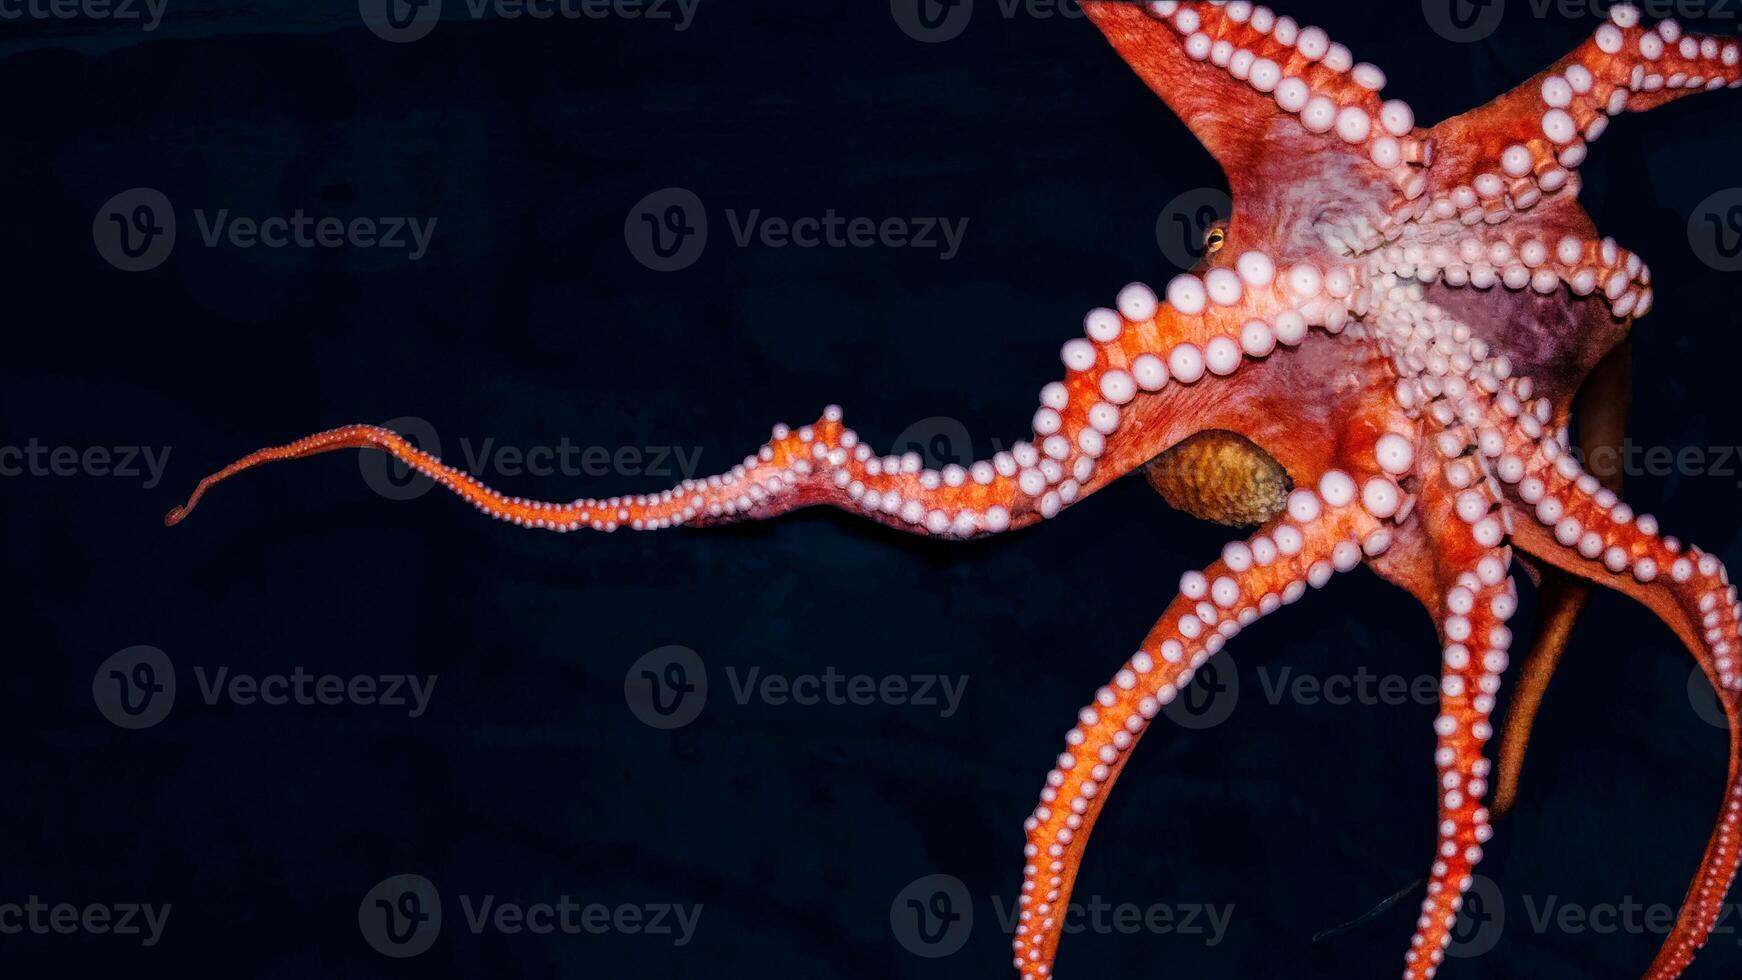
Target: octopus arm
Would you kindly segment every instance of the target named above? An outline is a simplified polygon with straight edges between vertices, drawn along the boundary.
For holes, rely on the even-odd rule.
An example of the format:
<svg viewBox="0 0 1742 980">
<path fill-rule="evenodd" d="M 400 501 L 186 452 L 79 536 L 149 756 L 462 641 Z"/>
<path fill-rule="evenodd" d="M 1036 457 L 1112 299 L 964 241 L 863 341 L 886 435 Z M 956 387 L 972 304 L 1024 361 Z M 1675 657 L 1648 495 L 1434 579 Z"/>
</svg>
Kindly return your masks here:
<svg viewBox="0 0 1742 980">
<path fill-rule="evenodd" d="M 1517 801 L 1524 763 L 1534 725 L 1552 679 L 1571 638 L 1573 629 L 1590 599 L 1591 582 L 1551 567 L 1540 571 L 1537 624 L 1531 648 L 1523 659 L 1503 730 L 1493 809 L 1496 818 L 1508 814 Z M 1631 345 L 1623 342 L 1602 361 L 1580 392 L 1581 416 L 1578 426 L 1579 445 L 1585 459 L 1599 458 L 1604 450 L 1617 459 L 1625 439 L 1627 417 L 1632 398 Z M 1609 491 L 1620 493 L 1623 473 L 1618 467 L 1599 479 Z"/>
<path fill-rule="evenodd" d="M 1654 518 L 1639 516 L 1577 468 L 1570 455 L 1557 452 L 1550 461 L 1540 454 L 1513 489 L 1517 545 L 1524 551 L 1567 572 L 1628 595 L 1649 608 L 1682 640 L 1713 684 L 1729 722 L 1730 760 L 1719 817 L 1676 924 L 1646 976 L 1650 980 L 1679 977 L 1708 939 L 1722 911 L 1722 904 L 1742 856 L 1742 701 L 1738 625 L 1742 612 L 1724 566 L 1714 557 L 1659 534 Z"/>
<path fill-rule="evenodd" d="M 1637 514 L 1577 463 L 1561 432 L 1546 429 L 1556 412 L 1550 398 L 1538 397 L 1529 378 L 1510 376 L 1505 364 L 1472 356 L 1485 353 L 1463 323 L 1406 289 L 1375 320 L 1376 335 L 1405 376 L 1397 388 L 1399 403 L 1440 429 L 1426 444 L 1437 479 L 1422 471 L 1421 505 L 1413 554 L 1392 575 L 1441 619 L 1446 646 L 1446 709 L 1437 721 L 1441 738 L 1467 731 L 1472 744 L 1491 737 L 1488 717 L 1511 635 L 1498 622 L 1514 607 L 1509 593 L 1487 596 L 1475 586 L 1500 587 L 1477 561 L 1474 583 L 1464 580 L 1470 545 L 1496 550 L 1508 543 L 1548 564 L 1626 593 L 1647 605 L 1681 637 L 1716 688 L 1730 723 L 1731 756 L 1720 816 L 1677 923 L 1645 977 L 1649 980 L 1670 980 L 1686 969 L 1717 923 L 1742 850 L 1742 787 L 1737 780 L 1742 747 L 1742 607 L 1719 560 L 1661 535 L 1655 518 Z M 1442 800 L 1441 855 L 1409 960 L 1408 976 L 1430 977 L 1438 967 L 1460 890 L 1469 886 L 1468 871 L 1480 858 L 1487 813 L 1462 820 L 1450 798 Z M 1473 745 L 1441 745 L 1442 793 L 1458 792 L 1457 805 L 1472 806 L 1487 787 L 1488 768 Z M 1483 703 L 1470 702 L 1471 715 L 1452 710 L 1452 697 L 1469 691 L 1470 678 L 1453 675 L 1481 658 L 1484 673 L 1474 678 Z M 1439 375 L 1439 359 L 1447 351 L 1473 360 L 1467 376 Z M 1467 592 L 1434 592 L 1450 572 Z M 1469 526 L 1467 542 L 1456 533 L 1458 520 Z"/>
<path fill-rule="evenodd" d="M 1258 619 L 1300 599 L 1311 588 L 1323 587 L 1335 572 L 1350 570 L 1362 562 L 1364 542 L 1383 532 L 1380 521 L 1363 508 L 1351 477 L 1338 471 L 1325 476 L 1320 492 L 1295 490 L 1286 510 L 1248 540 L 1229 543 L 1216 563 L 1182 578 L 1180 591 L 1140 647 L 1079 714 L 1041 792 L 1039 804 L 1026 822 L 1025 863 L 1014 948 L 1016 967 L 1025 979 L 1051 976 L 1070 895 L 1092 829 L 1127 758 L 1152 721 L 1191 681 L 1195 672 L 1231 638 Z"/>
<path fill-rule="evenodd" d="M 1238 199 L 1246 192 L 1261 193 L 1263 181 L 1275 179 L 1266 161 L 1329 153 L 1346 156 L 1401 191 L 1425 186 L 1419 170 L 1426 161 L 1411 108 L 1403 101 L 1382 99 L 1386 73 L 1370 63 L 1356 63 L 1348 47 L 1330 40 L 1325 31 L 1248 2 L 1120 2 L 1093 0 L 1081 6 L 1140 78 L 1161 97 L 1221 164 Z"/>
<path fill-rule="evenodd" d="M 967 467 L 923 470 L 918 454 L 880 457 L 844 424 L 841 410 L 831 405 L 813 425 L 775 427 L 770 440 L 730 471 L 652 494 L 555 502 L 507 496 L 422 450 L 395 432 L 377 426 L 353 424 L 252 453 L 201 480 L 187 502 L 166 514 L 166 525 L 181 522 L 214 484 L 259 465 L 351 448 L 385 451 L 498 520 L 551 531 L 638 529 L 709 525 L 768 518 L 800 508 L 828 504 L 916 534 L 961 538 L 1004 532 L 1046 519 L 1196 432 L 1204 409 L 1230 388 L 1220 383 L 1248 364 L 1302 344 L 1314 323 L 1339 331 L 1347 317 L 1346 302 L 1326 296 L 1327 282 L 1348 296 L 1349 272 L 1304 266 L 1279 271 L 1264 253 L 1243 255 L 1233 268 L 1173 280 L 1165 303 L 1148 287 L 1135 283 L 1120 292 L 1115 309 L 1096 309 L 1084 319 L 1084 336 L 1065 343 L 1060 352 L 1067 376 L 1042 388 L 1031 440 Z"/>
<path fill-rule="evenodd" d="M 1432 244 L 1390 245 L 1378 259 L 1380 269 L 1456 289 L 1489 290 L 1500 284 L 1512 292 L 1559 299 L 1565 290 L 1603 305 L 1616 321 L 1648 314 L 1655 304 L 1651 270 L 1638 255 L 1620 246 L 1615 239 L 1580 233 L 1589 220 L 1570 209 L 1544 207 L 1525 219 L 1477 234 L 1466 229 L 1449 230 Z M 1469 188 L 1462 188 L 1449 199 L 1448 216 L 1467 205 L 1473 212 L 1482 210 L 1481 195 Z"/>
<path fill-rule="evenodd" d="M 1503 503 L 1483 480 L 1461 487 L 1449 481 L 1445 459 L 1435 452 L 1421 454 L 1418 520 L 1432 552 L 1430 592 L 1420 597 L 1436 622 L 1442 649 L 1441 704 L 1434 722 L 1438 829 L 1435 853 L 1420 917 L 1406 957 L 1405 978 L 1427 980 L 1437 973 L 1453 936 L 1462 897 L 1474 885 L 1474 871 L 1493 832 L 1489 810 L 1483 803 L 1493 769 L 1483 750 L 1493 736 L 1491 717 L 1508 661 L 1512 634 L 1505 624 L 1518 607 L 1515 589 L 1509 575 L 1513 557 L 1498 514 Z"/>
<path fill-rule="evenodd" d="M 1669 980 L 1682 974 L 1716 926 L 1725 896 L 1742 858 L 1742 649 L 1742 604 L 1719 559 L 1662 534 L 1654 517 L 1638 514 L 1594 476 L 1584 471 L 1558 433 L 1543 428 L 1552 413 L 1548 399 L 1531 400 L 1523 379 L 1514 379 L 1488 398 L 1472 453 L 1502 492 L 1513 541 L 1520 550 L 1566 572 L 1624 593 L 1646 605 L 1680 637 L 1714 686 L 1730 725 L 1730 760 L 1719 817 L 1677 922 L 1647 974 L 1647 980 Z"/>
<path fill-rule="evenodd" d="M 1733 40 L 1685 33 L 1673 19 L 1643 27 L 1638 7 L 1618 3 L 1592 37 L 1566 57 L 1512 91 L 1469 113 L 1444 121 L 1424 134 L 1431 148 L 1430 192 L 1415 199 L 1411 213 L 1471 225 L 1500 223 L 1532 209 L 1537 202 L 1564 190 L 1576 194 L 1578 170 L 1587 158 L 1589 145 L 1605 133 L 1612 117 L 1625 112 L 1645 111 L 1693 93 L 1742 86 L 1742 45 Z M 1601 257 L 1614 261 L 1612 242 Z"/>
</svg>

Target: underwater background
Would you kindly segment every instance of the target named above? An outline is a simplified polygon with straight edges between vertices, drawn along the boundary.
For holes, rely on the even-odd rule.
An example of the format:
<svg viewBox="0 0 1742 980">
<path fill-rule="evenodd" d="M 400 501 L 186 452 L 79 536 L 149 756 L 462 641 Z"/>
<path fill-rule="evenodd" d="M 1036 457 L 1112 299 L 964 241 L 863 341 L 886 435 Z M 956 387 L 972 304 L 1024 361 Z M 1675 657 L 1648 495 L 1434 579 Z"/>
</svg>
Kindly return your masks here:
<svg viewBox="0 0 1742 980">
<path fill-rule="evenodd" d="M 573 0 L 537 18 L 508 0 L 263 2 L 124 0 L 0 6 L 0 90 L 6 93 L 0 262 L 10 303 L 0 364 L 0 483 L 9 673 L 0 685 L 0 973 L 22 977 L 1005 977 L 1022 826 L 1074 713 L 1126 658 L 1178 587 L 1234 533 L 1169 510 L 1137 475 L 1025 534 L 962 544 L 922 541 L 823 510 L 722 530 L 556 535 L 498 525 L 384 460 L 348 452 L 261 470 L 220 487 L 184 526 L 161 525 L 198 479 L 251 450 L 351 422 L 391 423 L 506 493 L 556 500 L 644 492 L 730 468 L 778 423 L 807 424 L 832 402 L 874 448 L 977 459 L 1022 438 L 1062 342 L 1129 280 L 1162 284 L 1188 263 L 1226 188 L 1208 155 L 1069 3 L 1002 0 L 937 7 L 929 0 Z M 1395 977 L 1417 911 L 1415 891 L 1359 927 L 1325 936 L 1424 875 L 1435 838 L 1430 687 L 1440 661 L 1430 621 L 1399 591 L 1361 570 L 1246 633 L 1132 760 L 1088 850 L 1060 965 L 1066 976 Z M 1518 811 L 1500 825 L 1446 977 L 1607 978 L 1642 974 L 1682 899 L 1717 810 L 1727 746 L 1685 650 L 1643 607 L 1600 593 L 1581 624 L 1537 726 Z M 1629 502 L 1742 568 L 1742 422 L 1736 410 L 1742 222 L 1742 94 L 1724 91 L 1619 119 L 1586 164 L 1583 200 L 1603 230 L 1651 262 L 1659 304 L 1636 328 Z M 1602 16 L 1575 0 L 1285 3 L 1375 64 L 1427 123 L 1484 103 L 1572 49 Z M 1688 977 L 1729 977 L 1742 970 L 1742 916 L 1729 916 Z M 1742 3 L 1670 4 L 1692 28 L 1736 35 Z M 781 229 L 832 217 L 879 232 L 799 247 Z M 155 934 L 115 934 L 133 903 L 158 909 Z M 76 916 L 11 930 L 33 899 Z M 1521 577 L 1520 656 L 1535 593 Z"/>
</svg>

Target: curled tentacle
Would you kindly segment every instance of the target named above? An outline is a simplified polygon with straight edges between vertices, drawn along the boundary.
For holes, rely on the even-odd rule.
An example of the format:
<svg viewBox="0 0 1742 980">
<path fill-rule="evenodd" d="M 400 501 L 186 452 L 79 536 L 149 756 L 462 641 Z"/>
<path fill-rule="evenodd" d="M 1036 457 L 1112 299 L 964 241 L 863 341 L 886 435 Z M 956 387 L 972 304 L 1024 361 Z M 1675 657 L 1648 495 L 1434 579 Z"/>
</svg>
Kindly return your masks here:
<svg viewBox="0 0 1742 980">
<path fill-rule="evenodd" d="M 959 537 L 1005 532 L 1046 518 L 1146 462 L 1193 430 L 1192 420 L 1149 404 L 1165 389 L 1204 387 L 1237 371 L 1248 358 L 1263 358 L 1301 343 L 1315 323 L 1339 331 L 1347 318 L 1353 280 L 1349 270 L 1300 265 L 1279 270 L 1269 256 L 1257 251 L 1242 254 L 1231 267 L 1178 277 L 1168 286 L 1166 304 L 1141 283 L 1121 291 L 1116 309 L 1096 309 L 1085 318 L 1085 337 L 1070 341 L 1060 350 L 1067 377 L 1043 388 L 1032 440 L 967 467 L 922 470 L 919 456 L 879 457 L 842 423 L 842 412 L 832 405 L 812 426 L 776 426 L 771 440 L 729 473 L 688 481 L 660 493 L 558 503 L 506 496 L 413 446 L 396 433 L 370 425 L 346 426 L 246 456 L 201 481 L 187 502 L 165 516 L 168 526 L 183 521 L 212 485 L 257 465 L 350 448 L 384 450 L 493 517 L 523 526 L 557 531 L 661 528 L 763 519 L 806 506 L 830 504 L 914 533 Z"/>
<path fill-rule="evenodd" d="M 1183 577 L 1180 593 L 1134 655 L 1081 712 L 1042 791 L 1039 805 L 1026 823 L 1025 865 L 1015 946 L 1015 964 L 1026 979 L 1050 976 L 1064 927 L 1066 906 L 1091 832 L 1114 781 L 1151 720 L 1190 683 L 1193 673 L 1243 628 L 1327 582 L 1334 572 L 1350 570 L 1362 561 L 1363 547 L 1383 546 L 1381 521 L 1362 507 L 1353 478 L 1336 471 L 1322 480 L 1323 493 L 1296 489 L 1286 511 L 1248 541 L 1229 544 L 1218 563 Z"/>
</svg>

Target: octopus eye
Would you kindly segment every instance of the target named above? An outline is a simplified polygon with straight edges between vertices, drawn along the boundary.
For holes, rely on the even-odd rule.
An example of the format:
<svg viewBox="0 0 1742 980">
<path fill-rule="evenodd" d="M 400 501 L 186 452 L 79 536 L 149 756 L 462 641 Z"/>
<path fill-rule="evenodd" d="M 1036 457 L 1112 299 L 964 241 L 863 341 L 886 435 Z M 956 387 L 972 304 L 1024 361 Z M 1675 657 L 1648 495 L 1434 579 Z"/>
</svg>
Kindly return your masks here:
<svg viewBox="0 0 1742 980">
<path fill-rule="evenodd" d="M 1224 247 L 1227 237 L 1227 231 L 1225 227 L 1217 226 L 1209 229 L 1206 235 L 1205 246 L 1205 254 L 1214 254 L 1218 252 Z"/>
</svg>

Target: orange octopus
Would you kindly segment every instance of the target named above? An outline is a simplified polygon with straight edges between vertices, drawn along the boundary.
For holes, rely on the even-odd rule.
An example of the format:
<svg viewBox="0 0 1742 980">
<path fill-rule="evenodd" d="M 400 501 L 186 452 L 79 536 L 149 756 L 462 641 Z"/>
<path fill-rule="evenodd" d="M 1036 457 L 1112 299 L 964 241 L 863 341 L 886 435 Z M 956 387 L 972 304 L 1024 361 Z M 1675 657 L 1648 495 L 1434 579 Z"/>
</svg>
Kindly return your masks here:
<svg viewBox="0 0 1742 980">
<path fill-rule="evenodd" d="M 763 519 L 813 504 L 834 506 L 911 533 L 959 539 L 1005 533 L 1044 521 L 1143 466 L 1170 501 L 1204 517 L 1263 526 L 1200 572 L 1187 573 L 1162 619 L 1079 714 L 1029 816 L 1014 963 L 1024 978 L 1052 976 L 1071 890 L 1096 818 L 1139 738 L 1200 667 L 1246 626 L 1363 563 L 1416 597 L 1437 623 L 1443 650 L 1437 752 L 1440 833 L 1403 976 L 1434 977 L 1491 829 L 1493 709 L 1510 658 L 1514 553 L 1641 601 L 1679 636 L 1716 688 L 1730 727 L 1730 763 L 1717 824 L 1675 927 L 1645 977 L 1679 977 L 1712 932 L 1742 852 L 1742 681 L 1739 595 L 1717 558 L 1661 533 L 1656 518 L 1636 513 L 1576 461 L 1567 429 L 1574 394 L 1653 302 L 1650 273 L 1640 258 L 1599 234 L 1578 202 L 1581 162 L 1614 115 L 1653 108 L 1690 93 L 1742 85 L 1742 46 L 1684 33 L 1672 20 L 1646 27 L 1636 7 L 1618 4 L 1588 42 L 1515 90 L 1460 116 L 1423 128 L 1406 102 L 1384 98 L 1385 74 L 1315 29 L 1248 2 L 1087 2 L 1082 8 L 1136 72 L 1182 118 L 1225 169 L 1235 205 L 1201 266 L 1157 291 L 1132 283 L 1061 349 L 1064 377 L 1042 389 L 1031 440 L 971 466 L 924 470 L 917 455 L 879 457 L 828 407 L 813 425 L 775 427 L 770 441 L 729 472 L 650 495 L 559 503 L 505 497 L 379 427 L 352 425 L 251 454 L 206 479 L 166 523 L 179 523 L 213 484 L 258 464 L 351 447 L 387 451 L 497 519 L 555 532 L 700 526 Z M 1556 599 L 1545 644 L 1551 664 L 1581 594 Z M 1515 779 L 1520 745 L 1512 744 L 1505 773 Z M 1514 727 L 1527 734 L 1533 696 Z"/>
</svg>

